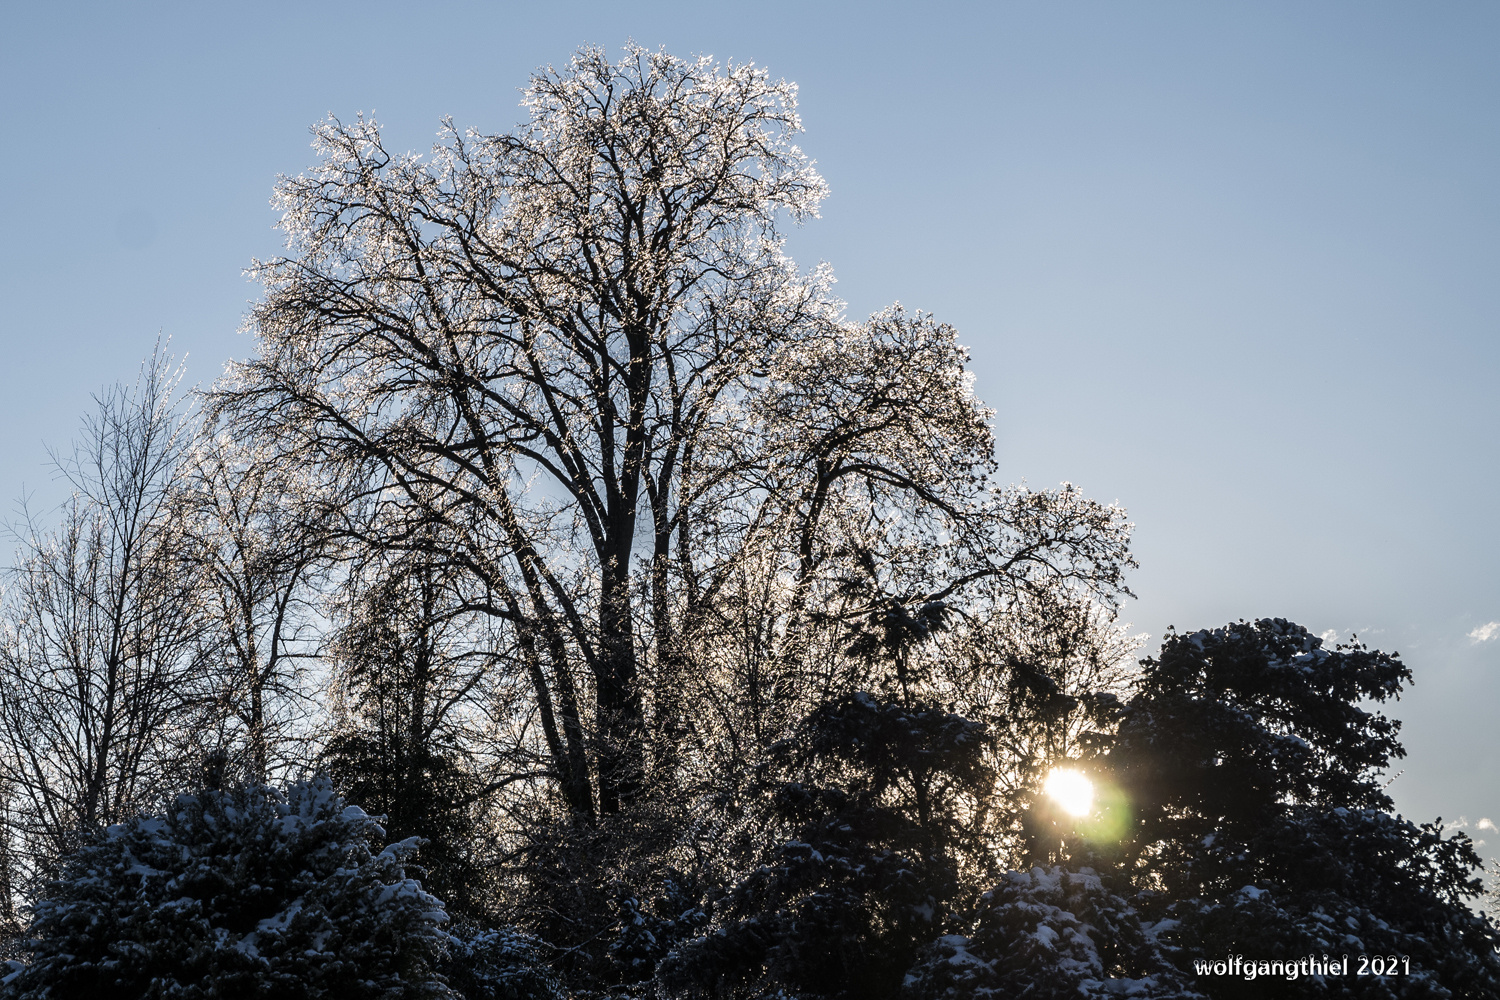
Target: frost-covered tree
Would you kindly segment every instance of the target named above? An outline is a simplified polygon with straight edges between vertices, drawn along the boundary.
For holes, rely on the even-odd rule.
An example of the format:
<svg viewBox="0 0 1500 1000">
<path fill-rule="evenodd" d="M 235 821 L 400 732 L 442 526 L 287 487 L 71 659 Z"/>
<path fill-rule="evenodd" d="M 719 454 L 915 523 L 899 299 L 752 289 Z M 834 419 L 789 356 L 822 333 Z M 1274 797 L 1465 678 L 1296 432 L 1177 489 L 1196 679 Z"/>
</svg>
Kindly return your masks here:
<svg viewBox="0 0 1500 1000">
<path fill-rule="evenodd" d="M 437 970 L 448 948 L 443 905 L 404 873 L 404 864 L 418 846 L 411 839 L 380 848 L 383 829 L 360 809 L 345 804 L 326 781 L 295 782 L 284 790 L 256 784 L 180 795 L 167 812 L 114 825 L 69 857 L 41 900 L 31 906 L 29 961 L 7 977 L 0 991 L 5 1000 L 60 1000 L 114 996 L 181 1000 L 236 997 L 410 1000 L 453 997 Z"/>
<path fill-rule="evenodd" d="M 352 801 L 378 815 L 394 838 L 419 837 L 425 842 L 417 858 L 425 885 L 457 910 L 468 912 L 482 880 L 475 856 L 478 838 L 475 828 L 479 800 L 513 782 L 542 777 L 544 770 L 499 772 L 483 766 L 484 751 L 499 738 L 485 727 L 494 687 L 485 681 L 494 654 L 483 631 L 471 628 L 473 617 L 453 595 L 453 573 L 429 558 L 409 554 L 402 558 L 372 560 L 349 574 L 331 649 L 335 678 L 335 717 L 321 760 L 343 793 Z"/>
<path fill-rule="evenodd" d="M 505 668 L 530 685 L 528 716 L 568 810 L 579 819 L 620 810 L 648 786 L 707 780 L 832 695 L 875 686 L 841 650 L 840 634 L 874 602 L 955 603 L 974 622 L 1003 619 L 1016 603 L 1048 596 L 1107 607 L 1122 588 L 1128 530 L 1120 510 L 1088 502 L 1075 491 L 996 490 L 987 411 L 974 400 L 955 332 L 926 315 L 891 309 L 862 324 L 844 321 L 824 270 L 803 274 L 782 254 L 781 220 L 813 216 L 825 186 L 796 145 L 795 88 L 754 66 L 721 66 L 631 47 L 618 64 L 586 48 L 563 70 L 537 74 L 524 100 L 529 119 L 509 134 L 460 133 L 449 124 L 430 158 L 389 153 L 374 122 L 329 120 L 316 128 L 319 168 L 278 187 L 289 255 L 257 266 L 266 294 L 250 318 L 260 350 L 217 388 L 214 405 L 244 433 L 342 484 L 350 504 L 368 514 L 357 534 L 374 549 L 403 551 L 441 537 L 446 560 L 466 573 L 466 600 L 507 632 Z M 845 582 L 871 567 L 880 593 L 855 594 Z"/>
<path fill-rule="evenodd" d="M 510 135 L 461 134 L 449 127 L 431 162 L 386 153 L 374 123 L 328 121 L 316 130 L 323 162 L 315 174 L 282 182 L 278 194 L 292 255 L 259 267 L 268 294 L 253 316 L 261 351 L 220 393 L 221 404 L 316 462 L 339 465 L 359 495 L 441 522 L 496 615 L 526 637 L 521 663 L 535 687 L 537 711 L 561 788 L 576 813 L 611 812 L 640 789 L 644 764 L 644 720 L 631 575 L 639 528 L 652 524 L 663 560 L 671 529 L 670 500 L 691 429 L 760 347 L 753 341 L 826 312 L 813 283 L 798 277 L 780 254 L 774 212 L 811 213 L 823 186 L 789 138 L 798 128 L 791 88 L 748 66 L 723 74 L 706 61 L 689 62 L 635 50 L 618 66 L 587 50 L 564 72 L 536 76 L 525 98 L 531 121 Z M 400 521 L 378 543 L 400 548 Z"/>
<path fill-rule="evenodd" d="M 20 888 L 83 838 L 154 803 L 196 766 L 204 713 L 200 595 L 190 566 L 184 560 L 181 528 L 168 503 L 180 482 L 188 431 L 172 397 L 180 375 L 160 350 L 143 367 L 137 384 L 105 392 L 73 455 L 57 462 L 73 493 L 53 528 L 32 517 L 19 527 L 17 564 L 9 571 L 0 618 L 0 787 L 6 789 L 11 857 L 21 859 Z"/>
<path fill-rule="evenodd" d="M 323 637 L 317 614 L 318 585 L 330 553 L 327 504 L 301 467 L 271 461 L 227 434 L 203 433 L 188 454 L 185 474 L 170 500 L 171 512 L 180 527 L 182 559 L 192 567 L 202 598 L 210 684 L 224 737 L 250 780 L 265 781 L 270 770 L 284 771 L 291 760 L 305 757 L 308 715 L 311 709 L 307 667 L 319 654 Z"/>
</svg>

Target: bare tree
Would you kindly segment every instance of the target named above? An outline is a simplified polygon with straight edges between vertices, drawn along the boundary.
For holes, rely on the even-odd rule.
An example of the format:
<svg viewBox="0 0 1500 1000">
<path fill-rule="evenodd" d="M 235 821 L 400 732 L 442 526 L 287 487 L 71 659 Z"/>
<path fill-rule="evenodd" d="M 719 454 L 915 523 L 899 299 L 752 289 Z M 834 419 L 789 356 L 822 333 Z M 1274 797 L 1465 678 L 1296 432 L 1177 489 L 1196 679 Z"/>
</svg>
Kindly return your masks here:
<svg viewBox="0 0 1500 1000">
<path fill-rule="evenodd" d="M 496 792 L 521 784 L 544 784 L 551 773 L 548 762 L 525 732 L 535 713 L 517 710 L 514 675 L 490 667 L 507 653 L 510 628 L 466 607 L 459 570 L 434 553 L 371 553 L 355 562 L 344 579 L 331 616 L 337 627 L 330 650 L 333 672 L 331 725 L 320 760 L 350 800 L 380 815 L 390 837 L 420 836 L 425 840 L 418 859 L 426 870 L 425 883 L 457 909 L 471 910 L 482 887 L 476 857 L 489 852 L 493 838 L 478 831 Z"/>
<path fill-rule="evenodd" d="M 190 452 L 186 471 L 171 499 L 172 513 L 182 534 L 183 558 L 193 563 L 201 594 L 218 708 L 223 722 L 236 731 L 225 736 L 243 745 L 244 769 L 254 780 L 265 781 L 270 768 L 305 760 L 314 685 L 308 681 L 306 666 L 320 655 L 323 639 L 317 605 L 320 584 L 329 560 L 326 526 L 328 502 L 299 467 L 269 459 L 227 435 L 204 436 Z"/>
<path fill-rule="evenodd" d="M 935 667 L 962 659 L 979 686 L 1001 681 L 1008 660 L 978 653 L 985 642 L 1039 625 L 1036 607 L 1097 609 L 1099 616 L 1085 616 L 1107 630 L 1123 595 L 1130 528 L 1121 509 L 1089 500 L 1072 486 L 1044 492 L 995 484 L 990 412 L 971 396 L 966 354 L 951 328 L 895 306 L 857 326 L 845 325 L 782 347 L 765 383 L 746 396 L 684 472 L 678 548 L 686 620 L 705 636 L 734 637 L 716 648 L 722 669 L 695 671 L 705 717 L 775 738 L 788 719 L 827 698 L 878 685 L 885 672 L 909 695 L 936 682 Z M 911 615 L 938 605 L 962 642 L 918 643 L 900 661 L 847 655 L 848 631 L 886 615 Z"/>
<path fill-rule="evenodd" d="M 17 881 L 18 859 L 12 849 L 12 824 L 10 813 L 11 800 L 10 789 L 0 784 L 0 953 L 6 951 L 5 946 L 21 930 L 17 917 Z"/>
<path fill-rule="evenodd" d="M 523 653 L 558 779 L 574 811 L 587 815 L 597 807 L 614 812 L 642 783 L 644 725 L 630 579 L 643 491 L 664 503 L 674 481 L 684 423 L 695 419 L 740 366 L 724 364 L 750 352 L 750 329 L 782 330 L 822 305 L 780 255 L 773 214 L 811 212 L 823 188 L 789 138 L 798 128 L 791 87 L 747 66 L 720 75 L 714 67 L 636 50 L 618 67 L 596 52 L 581 53 L 567 75 L 539 75 L 527 95 L 531 123 L 512 136 L 449 135 L 432 166 L 386 154 L 374 124 L 329 122 L 317 130 L 325 161 L 317 175 L 283 182 L 279 195 L 294 256 L 261 267 L 268 295 L 254 316 L 262 353 L 221 390 L 219 402 L 253 427 L 274 432 L 311 461 L 340 464 L 376 505 L 407 506 L 444 525 L 493 615 L 523 626 Z M 596 760 L 585 738 L 584 699 L 593 694 Z M 399 528 L 376 539 L 384 547 L 404 544 Z"/>
<path fill-rule="evenodd" d="M 795 88 L 750 65 L 726 68 L 632 47 L 618 65 L 587 48 L 565 70 L 536 75 L 524 101 L 530 119 L 510 135 L 446 132 L 430 159 L 389 154 L 374 123 L 328 121 L 315 129 L 321 166 L 278 187 L 290 254 L 257 267 L 267 294 L 251 315 L 260 353 L 217 387 L 213 405 L 243 432 L 343 484 L 351 513 L 345 537 L 381 551 L 416 551 L 440 537 L 445 561 L 464 570 L 466 603 L 508 626 L 517 646 L 510 663 L 527 680 L 551 772 L 575 817 L 615 812 L 641 792 L 648 773 L 670 776 L 681 737 L 712 720 L 712 698 L 735 703 L 721 718 L 743 719 L 745 701 L 785 714 L 835 683 L 822 661 L 838 661 L 838 627 L 868 610 L 841 582 L 872 559 L 890 584 L 879 600 L 945 601 L 988 588 L 994 610 L 1026 587 L 1078 587 L 1108 602 L 1120 591 L 1128 530 L 1120 513 L 1066 492 L 995 491 L 987 411 L 973 399 L 952 329 L 896 309 L 860 325 L 843 321 L 825 268 L 804 275 L 783 255 L 779 219 L 814 215 L 825 186 L 796 145 Z M 747 655 L 715 668 L 730 634 Z"/>
<path fill-rule="evenodd" d="M 180 375 L 158 349 L 133 388 L 116 387 L 101 397 L 74 455 L 57 465 L 75 491 L 54 531 L 46 531 L 30 516 L 17 532 L 21 556 L 9 575 L 0 640 L 0 782 L 10 789 L 12 832 L 35 871 L 76 844 L 78 836 L 116 821 L 149 804 L 181 777 L 195 755 L 200 615 L 195 581 L 179 555 L 182 540 L 166 504 L 178 481 L 187 429 L 172 400 Z"/>
</svg>

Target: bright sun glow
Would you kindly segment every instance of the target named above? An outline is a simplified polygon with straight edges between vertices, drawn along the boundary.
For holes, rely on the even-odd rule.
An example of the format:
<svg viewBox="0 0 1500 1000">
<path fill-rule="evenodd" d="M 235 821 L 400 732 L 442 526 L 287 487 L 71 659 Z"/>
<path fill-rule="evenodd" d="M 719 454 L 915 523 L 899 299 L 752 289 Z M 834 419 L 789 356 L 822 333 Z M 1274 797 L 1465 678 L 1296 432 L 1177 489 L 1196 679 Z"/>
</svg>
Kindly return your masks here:
<svg viewBox="0 0 1500 1000">
<path fill-rule="evenodd" d="M 1076 771 L 1067 769 L 1053 769 L 1045 780 L 1044 791 L 1065 811 L 1076 816 L 1081 816 L 1090 812 L 1094 795 L 1092 783 L 1083 775 Z"/>
</svg>

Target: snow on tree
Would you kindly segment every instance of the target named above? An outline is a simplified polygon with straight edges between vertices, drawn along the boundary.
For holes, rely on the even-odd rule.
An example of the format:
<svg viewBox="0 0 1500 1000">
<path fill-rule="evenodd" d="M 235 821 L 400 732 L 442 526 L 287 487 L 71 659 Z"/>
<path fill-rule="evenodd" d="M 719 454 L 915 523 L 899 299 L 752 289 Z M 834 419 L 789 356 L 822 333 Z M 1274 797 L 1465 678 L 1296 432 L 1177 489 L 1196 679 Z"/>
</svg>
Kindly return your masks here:
<svg viewBox="0 0 1500 1000">
<path fill-rule="evenodd" d="M 876 1000 L 895 996 L 918 949 L 944 927 L 958 889 L 955 808 L 967 794 L 982 789 L 993 779 L 983 764 L 984 726 L 922 703 L 904 705 L 861 692 L 826 704 L 802 723 L 797 739 L 785 741 L 772 754 L 770 823 L 784 838 L 714 906 L 713 921 L 704 934 L 680 947 L 661 964 L 659 978 L 670 997 L 778 995 Z"/>
<path fill-rule="evenodd" d="M 1156 927 L 1143 922 L 1129 901 L 1110 891 L 1096 871 L 1037 867 L 1028 872 L 1010 871 L 998 887 L 983 894 L 968 932 L 944 935 L 928 946 L 906 977 L 902 1000 L 1007 1000 L 1016 996 L 1042 1000 L 1072 1000 L 1126 996 L 1150 1000 L 1202 1000 L 1166 958 L 1155 940 Z"/>
<path fill-rule="evenodd" d="M 1268 869 L 1233 891 L 1196 896 L 1153 906 L 1170 924 L 1162 940 L 1177 957 L 1178 967 L 1187 968 L 1193 959 L 1235 954 L 1269 958 L 1298 958 L 1313 955 L 1396 956 L 1402 960 L 1401 975 L 1362 983 L 1346 977 L 1317 977 L 1278 986 L 1279 994 L 1290 997 L 1357 997 L 1375 1000 L 1436 997 L 1492 997 L 1500 995 L 1500 934 L 1491 920 L 1469 908 L 1467 900 L 1479 894 L 1479 858 L 1465 836 L 1444 837 L 1440 824 L 1417 824 L 1381 810 L 1299 807 L 1266 822 L 1266 829 L 1247 846 Z M 1231 998 L 1252 995 L 1246 984 L 1204 978 L 1199 984 L 1209 996 Z"/>
<path fill-rule="evenodd" d="M 1380 772 L 1404 752 L 1396 738 L 1400 724 L 1361 706 L 1394 698 L 1412 674 L 1398 657 L 1360 647 L 1324 649 L 1322 639 L 1285 620 L 1262 620 L 1166 637 L 1158 657 L 1144 661 L 1138 690 L 1127 706 L 1107 752 L 1111 775 L 1126 789 L 1142 826 L 1132 840 L 1136 854 L 1177 894 L 1237 888 L 1274 860 L 1242 855 L 1245 844 L 1271 819 L 1285 814 L 1291 803 L 1323 808 L 1391 809 Z M 1147 859 L 1144 851 L 1156 842 L 1168 849 Z M 1211 850 L 1192 847 L 1211 834 Z M 1184 844 L 1190 856 L 1177 855 Z"/>
<path fill-rule="evenodd" d="M 414 839 L 376 848 L 384 833 L 373 818 L 342 800 L 325 780 L 295 782 L 283 790 L 256 784 L 180 795 L 166 814 L 142 817 L 109 827 L 98 839 L 70 856 L 42 899 L 32 905 L 28 930 L 30 962 L 7 977 L 0 996 L 12 1000 L 129 996 L 182 1000 L 216 997 L 356 998 L 412 1000 L 453 996 L 437 972 L 447 943 L 444 906 L 405 874 L 402 863 L 417 849 Z"/>
<path fill-rule="evenodd" d="M 445 966 L 449 983 L 464 1000 L 565 1000 L 566 995 L 556 976 L 547 966 L 543 947 L 537 940 L 512 928 L 483 929 L 467 935 L 455 935 L 451 940 L 451 950 Z"/>
<path fill-rule="evenodd" d="M 621 984 L 640 986 L 651 980 L 658 962 L 677 946 L 700 933 L 708 921 L 708 915 L 702 904 L 702 889 L 682 873 L 670 869 L 659 874 L 648 892 L 622 882 L 616 886 L 614 904 L 617 921 L 607 952 Z"/>
<path fill-rule="evenodd" d="M 363 559 L 346 574 L 343 589 L 347 596 L 332 616 L 338 627 L 331 645 L 334 679 L 333 727 L 320 761 L 342 793 L 381 816 L 389 834 L 398 839 L 419 836 L 424 844 L 416 858 L 425 887 L 445 900 L 452 914 L 470 913 L 486 882 L 475 851 L 486 838 L 476 827 L 475 802 L 509 782 L 523 780 L 543 769 L 540 762 L 533 772 L 515 769 L 519 755 L 510 755 L 508 773 L 493 774 L 494 785 L 487 788 L 477 758 L 505 753 L 499 734 L 482 726 L 483 710 L 494 693 L 486 681 L 492 659 L 483 637 L 463 628 L 467 617 L 455 611 L 450 571 L 414 556 L 393 560 Z"/>
<path fill-rule="evenodd" d="M 1340 977 L 1277 986 L 1287 996 L 1490 997 L 1500 994 L 1500 934 L 1490 919 L 1471 910 L 1467 901 L 1481 895 L 1480 859 L 1463 833 L 1445 837 L 1439 824 L 1418 825 L 1395 815 L 1380 772 L 1405 753 L 1396 737 L 1400 724 L 1371 709 L 1398 694 L 1412 674 L 1398 657 L 1353 643 L 1329 649 L 1306 629 L 1278 618 L 1165 637 L 1159 656 L 1145 660 L 1136 693 L 1111 713 L 1115 728 L 1082 763 L 1100 788 L 1111 789 L 1116 822 L 1076 824 L 1038 802 L 1031 814 L 1032 853 L 1113 867 L 1119 878 L 1141 890 L 1135 901 L 1150 920 L 1165 921 L 1159 941 L 1183 971 L 1197 958 L 1247 957 L 1296 960 L 1316 953 L 1408 955 L 1411 973 L 1376 985 Z M 1265 984 L 1208 976 L 1197 987 L 1214 998 L 1264 995 Z M 1122 840 L 1091 839 L 1090 826 L 1113 830 Z"/>
</svg>

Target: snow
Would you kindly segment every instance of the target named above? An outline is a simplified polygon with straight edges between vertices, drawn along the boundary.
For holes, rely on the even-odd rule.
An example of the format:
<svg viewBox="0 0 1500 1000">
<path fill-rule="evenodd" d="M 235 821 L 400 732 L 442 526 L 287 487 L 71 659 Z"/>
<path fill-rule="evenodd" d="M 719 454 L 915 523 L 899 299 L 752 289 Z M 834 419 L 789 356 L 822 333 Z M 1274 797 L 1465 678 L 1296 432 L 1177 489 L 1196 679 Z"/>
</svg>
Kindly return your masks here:
<svg viewBox="0 0 1500 1000">
<path fill-rule="evenodd" d="M 227 971 L 245 972 L 245 959 L 253 959 L 264 974 L 302 982 L 315 995 L 347 995 L 351 973 L 370 983 L 369 989 L 386 996 L 410 975 L 432 977 L 446 948 L 444 905 L 405 876 L 402 863 L 418 845 L 408 840 L 374 851 L 370 840 L 379 828 L 360 810 L 349 810 L 325 781 L 295 783 L 284 790 L 256 786 L 179 798 L 172 813 L 122 824 L 72 858 L 54 889 L 56 895 L 35 904 L 33 962 L 24 970 L 11 969 L 17 999 L 41 1000 L 62 971 L 87 977 L 91 968 L 118 984 L 118 995 L 177 995 L 177 974 L 199 982 Z M 220 925 L 216 915 L 265 909 L 268 901 L 276 910 L 245 933 Z M 320 959 L 334 951 L 344 960 L 328 964 Z"/>
</svg>

